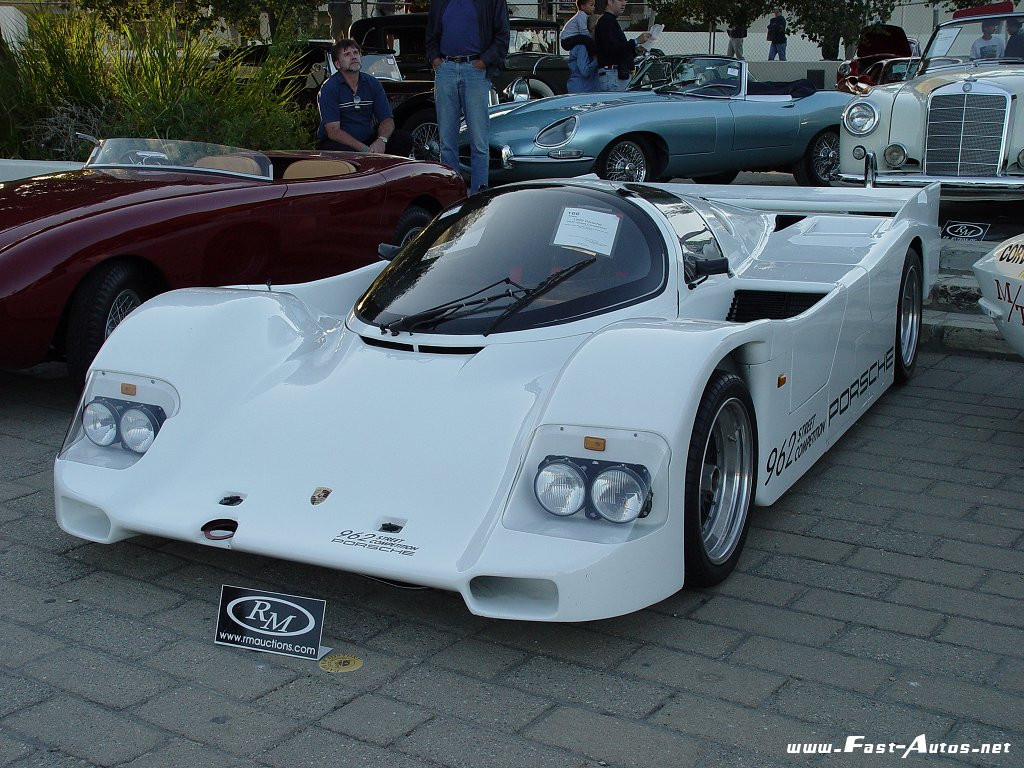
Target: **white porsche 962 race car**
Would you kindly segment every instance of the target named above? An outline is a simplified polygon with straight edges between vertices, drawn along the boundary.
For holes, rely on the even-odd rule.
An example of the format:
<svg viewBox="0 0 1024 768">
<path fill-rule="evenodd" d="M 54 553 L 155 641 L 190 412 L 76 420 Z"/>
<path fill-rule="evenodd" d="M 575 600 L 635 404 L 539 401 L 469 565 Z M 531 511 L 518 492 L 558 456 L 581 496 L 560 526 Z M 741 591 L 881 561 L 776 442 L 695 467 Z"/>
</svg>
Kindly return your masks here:
<svg viewBox="0 0 1024 768">
<path fill-rule="evenodd" d="M 1024 357 L 1024 234 L 1005 241 L 973 265 L 973 270 L 982 292 L 979 304 L 984 313 L 990 317 L 1010 346 L 1020 355 Z"/>
<path fill-rule="evenodd" d="M 96 542 L 113 542 L 141 533 L 278 557 L 459 592 L 472 612 L 485 616 L 544 621 L 592 620 L 642 609 L 687 585 L 714 585 L 733 570 L 747 537 L 750 507 L 774 502 L 896 381 L 910 377 L 916 360 L 922 301 L 938 270 L 937 185 L 919 190 L 762 188 L 568 181 L 515 184 L 474 196 L 443 212 L 389 262 L 316 282 L 277 288 L 185 289 L 154 297 L 118 326 L 95 359 L 80 406 L 55 467 L 57 520 L 66 532 Z"/>
</svg>

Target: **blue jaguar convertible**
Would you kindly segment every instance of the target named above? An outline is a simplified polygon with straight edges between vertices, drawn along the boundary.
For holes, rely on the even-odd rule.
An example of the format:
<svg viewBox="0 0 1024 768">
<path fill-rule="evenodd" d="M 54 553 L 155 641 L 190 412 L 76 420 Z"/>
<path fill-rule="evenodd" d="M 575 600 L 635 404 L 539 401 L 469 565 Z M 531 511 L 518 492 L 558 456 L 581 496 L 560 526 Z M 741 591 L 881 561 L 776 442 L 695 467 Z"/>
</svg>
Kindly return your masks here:
<svg viewBox="0 0 1024 768">
<path fill-rule="evenodd" d="M 749 79 L 746 61 L 718 56 L 668 56 L 645 61 L 626 92 L 576 94 L 494 106 L 490 112 L 490 184 L 595 173 L 606 179 L 637 182 L 686 177 L 705 183 L 730 183 L 741 170 L 780 170 L 793 173 L 802 186 L 828 186 L 838 173 L 839 124 L 842 111 L 852 97 L 846 93 L 816 90 L 809 81 L 760 82 Z M 463 170 L 469 171 L 469 146 L 463 132 L 460 149 Z"/>
</svg>

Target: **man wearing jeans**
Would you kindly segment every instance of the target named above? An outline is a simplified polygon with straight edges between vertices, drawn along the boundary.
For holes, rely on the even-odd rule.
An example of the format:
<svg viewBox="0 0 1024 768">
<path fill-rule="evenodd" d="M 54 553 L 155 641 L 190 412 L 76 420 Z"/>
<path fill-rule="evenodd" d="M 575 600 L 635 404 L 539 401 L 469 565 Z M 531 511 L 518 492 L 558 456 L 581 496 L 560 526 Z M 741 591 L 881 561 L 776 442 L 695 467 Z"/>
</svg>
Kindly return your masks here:
<svg viewBox="0 0 1024 768">
<path fill-rule="evenodd" d="M 459 170 L 458 146 L 460 122 L 465 119 L 471 152 L 470 194 L 475 193 L 487 185 L 489 160 L 488 143 L 488 96 L 491 79 L 498 75 L 508 53 L 509 39 L 509 17 L 506 0 L 431 0 L 426 33 L 426 54 L 434 69 L 436 108 L 441 147 L 441 162 L 454 169 Z"/>
<path fill-rule="evenodd" d="M 627 40 L 617 19 L 625 10 L 627 0 L 608 0 L 605 12 L 598 21 L 594 33 L 595 44 L 599 66 L 598 76 L 601 90 L 611 92 L 624 91 L 629 84 L 634 60 L 638 52 L 643 50 L 642 44 L 647 42 L 651 36 L 649 32 L 643 32 L 634 40 Z"/>
</svg>

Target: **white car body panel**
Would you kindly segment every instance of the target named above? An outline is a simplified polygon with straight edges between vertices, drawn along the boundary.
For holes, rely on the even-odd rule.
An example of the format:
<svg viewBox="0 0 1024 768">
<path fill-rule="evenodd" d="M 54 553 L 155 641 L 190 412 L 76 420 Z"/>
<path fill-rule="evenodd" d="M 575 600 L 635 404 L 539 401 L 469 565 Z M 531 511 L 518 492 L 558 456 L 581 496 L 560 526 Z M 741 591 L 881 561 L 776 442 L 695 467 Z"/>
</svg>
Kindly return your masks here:
<svg viewBox="0 0 1024 768">
<path fill-rule="evenodd" d="M 985 314 L 990 317 L 1010 346 L 1019 354 L 1024 356 L 1024 236 L 1017 236 L 1002 243 L 972 266 L 982 292 L 979 304 Z"/>
<path fill-rule="evenodd" d="M 926 294 L 938 268 L 937 185 L 923 190 L 792 190 L 653 184 L 681 196 L 709 221 L 734 273 L 714 275 L 690 290 L 682 279 L 682 250 L 666 218 L 646 200 L 636 201 L 655 220 L 669 250 L 668 288 L 647 302 L 569 323 L 487 336 L 385 335 L 349 310 L 384 264 L 313 283 L 272 289 L 187 289 L 156 296 L 118 326 L 93 363 L 88 395 L 124 396 L 125 385 L 137 385 L 138 397 L 160 398 L 168 417 L 149 451 L 132 465 L 118 470 L 86 439 L 65 447 L 54 466 L 57 519 L 64 531 L 104 544 L 142 533 L 283 558 L 460 592 L 474 614 L 543 621 L 587 621 L 641 609 L 678 591 L 684 580 L 682 501 L 687 448 L 701 394 L 716 367 L 733 371 L 747 383 L 754 406 L 758 440 L 755 504 L 770 504 L 789 488 L 891 384 L 896 307 L 905 255 L 912 246 L 923 254 Z M 551 516 L 533 498 L 533 476 L 544 455 L 570 455 L 591 434 L 606 438 L 610 459 L 644 465 L 650 472 L 654 503 L 650 515 L 623 526 Z M 783 320 L 726 320 L 736 290 L 822 294 L 809 310 Z M 209 542 L 200 528 L 218 517 L 238 521 L 233 538 Z M 776 210 L 807 217 L 773 232 Z M 311 505 L 311 493 L 323 486 L 334 490 L 323 503 Z M 565 181 L 595 189 L 616 189 L 608 182 Z M 245 499 L 233 508 L 217 502 L 234 494 Z M 402 527 L 393 537 L 380 531 L 384 524 Z"/>
</svg>

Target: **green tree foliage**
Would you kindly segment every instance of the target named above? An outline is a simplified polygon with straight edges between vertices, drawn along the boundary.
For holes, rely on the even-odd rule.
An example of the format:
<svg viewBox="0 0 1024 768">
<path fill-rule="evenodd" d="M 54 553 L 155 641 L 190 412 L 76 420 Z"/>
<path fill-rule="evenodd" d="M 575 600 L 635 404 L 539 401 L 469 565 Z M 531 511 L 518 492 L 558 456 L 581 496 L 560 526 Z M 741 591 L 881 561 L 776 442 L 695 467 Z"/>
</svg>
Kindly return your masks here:
<svg viewBox="0 0 1024 768">
<path fill-rule="evenodd" d="M 80 7 L 97 13 L 111 26 L 147 20 L 173 13 L 180 27 L 199 30 L 219 27 L 223 23 L 234 30 L 244 39 L 263 39 L 260 27 L 260 13 L 267 13 L 271 40 L 275 37 L 279 27 L 303 30 L 311 29 L 315 21 L 316 5 L 305 0 L 217 0 L 108 0 L 77 0 Z"/>
<path fill-rule="evenodd" d="M 871 23 L 888 20 L 899 0 L 791 0 L 785 5 L 789 13 L 790 28 L 796 27 L 810 40 L 829 50 L 829 58 L 835 58 L 834 52 L 841 37 L 848 45 L 856 43 L 861 29 Z"/>
<path fill-rule="evenodd" d="M 772 6 L 770 0 L 650 0 L 650 7 L 655 12 L 657 21 L 673 29 L 692 27 L 695 23 L 700 29 L 708 29 L 711 24 L 719 26 L 739 26 L 748 27 L 754 20 L 767 13 Z"/>
<path fill-rule="evenodd" d="M 76 130 L 101 137 L 132 136 L 186 139 L 261 149 L 306 147 L 312 143 L 309 117 L 294 106 L 292 98 L 297 81 L 286 76 L 297 60 L 286 45 L 272 46 L 267 61 L 257 68 L 244 65 L 241 53 L 218 57 L 217 40 L 180 28 L 174 16 L 160 11 L 149 22 L 111 26 L 96 13 L 73 12 L 66 15 L 40 14 L 31 18 L 27 38 L 18 50 L 0 49 L 0 156 L 81 160 L 88 148 L 75 141 Z"/>
</svg>

